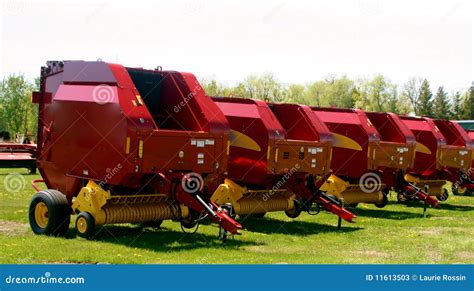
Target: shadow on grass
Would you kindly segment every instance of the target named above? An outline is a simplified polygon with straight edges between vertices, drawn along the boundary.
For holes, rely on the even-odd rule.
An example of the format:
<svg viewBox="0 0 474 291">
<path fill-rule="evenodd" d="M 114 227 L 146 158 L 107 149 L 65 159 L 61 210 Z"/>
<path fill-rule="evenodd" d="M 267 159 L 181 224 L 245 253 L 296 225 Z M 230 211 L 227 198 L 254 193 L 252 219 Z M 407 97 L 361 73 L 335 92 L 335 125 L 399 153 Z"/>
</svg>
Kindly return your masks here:
<svg viewBox="0 0 474 291">
<path fill-rule="evenodd" d="M 440 209 L 444 210 L 463 211 L 473 211 L 474 209 L 474 207 L 473 206 L 465 205 L 457 205 L 449 204 L 442 202 L 440 202 Z M 423 209 L 423 207 L 424 207 L 422 203 L 417 203 L 413 202 L 408 204 L 407 207 L 414 208 L 418 208 Z"/>
<path fill-rule="evenodd" d="M 268 234 L 285 234 L 299 236 L 303 236 L 313 234 L 335 232 L 351 232 L 363 229 L 359 227 L 347 227 L 348 223 L 343 222 L 342 226 L 340 230 L 337 229 L 337 218 L 334 219 L 334 225 L 322 224 L 297 220 L 289 221 L 288 222 L 271 218 L 262 218 L 248 217 L 244 220 L 240 221 L 244 228 L 244 230 Z"/>
<path fill-rule="evenodd" d="M 387 209 L 363 209 L 359 208 L 349 209 L 358 216 L 362 216 L 375 218 L 395 220 L 418 219 L 423 216 L 422 208 L 420 213 L 415 213 L 411 212 L 401 211 L 390 210 L 389 205 Z"/>
<path fill-rule="evenodd" d="M 190 250 L 202 248 L 218 248 L 237 249 L 242 246 L 251 245 L 261 245 L 263 244 L 250 241 L 243 241 L 229 237 L 225 243 L 219 240 L 217 236 L 217 231 L 215 236 L 201 233 L 198 231 L 193 234 L 176 231 L 166 228 L 152 229 L 154 228 L 144 228 L 139 226 L 121 225 L 107 225 L 99 228 L 94 236 L 91 240 L 102 242 L 112 243 L 137 248 L 145 249 L 157 252 L 168 252 Z M 67 238 L 76 238 L 76 233 L 75 229 L 71 229 L 68 233 Z"/>
</svg>

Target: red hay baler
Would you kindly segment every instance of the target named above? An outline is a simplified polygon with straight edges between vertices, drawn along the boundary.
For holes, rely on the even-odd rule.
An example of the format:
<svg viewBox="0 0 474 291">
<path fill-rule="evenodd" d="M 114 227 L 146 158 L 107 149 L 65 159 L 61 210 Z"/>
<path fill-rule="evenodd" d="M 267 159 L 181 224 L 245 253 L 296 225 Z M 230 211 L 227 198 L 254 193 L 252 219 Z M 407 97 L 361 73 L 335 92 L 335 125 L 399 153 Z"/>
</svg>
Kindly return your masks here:
<svg viewBox="0 0 474 291">
<path fill-rule="evenodd" d="M 80 236 L 91 237 L 100 225 L 118 223 L 146 223 L 158 226 L 163 220 L 170 219 L 180 221 L 184 227 L 192 227 L 207 216 L 224 230 L 236 235 L 241 227 L 226 211 L 208 199 L 206 192 L 208 188 L 214 188 L 226 170 L 228 157 L 229 126 L 225 117 L 216 105 L 205 93 L 193 74 L 169 71 L 128 68 L 121 65 L 102 62 L 68 61 L 50 61 L 41 71 L 41 84 L 39 92 L 33 93 L 33 101 L 39 105 L 37 165 L 48 190 L 39 191 L 33 198 L 30 207 L 30 223 L 34 232 L 40 234 L 64 234 L 68 228 L 71 214 L 76 213 L 76 230 Z"/>
<path fill-rule="evenodd" d="M 373 203 L 378 207 L 385 207 L 388 201 L 387 195 L 391 189 L 395 188 L 398 184 L 400 173 L 412 166 L 415 154 L 415 139 L 413 135 L 403 124 L 395 114 L 387 113 L 366 112 L 356 109 L 318 108 L 314 107 L 313 112 L 322 119 L 331 131 L 334 139 L 333 152 L 331 163 L 332 174 L 319 189 L 344 201 L 345 205 L 355 206 L 359 203 Z"/>
<path fill-rule="evenodd" d="M 408 117 L 402 116 L 402 120 L 413 132 L 417 141 L 417 152 L 413 168 L 404 176 L 405 180 L 423 189 L 431 195 L 436 197 L 441 201 L 445 201 L 448 197 L 448 192 L 445 186 L 447 181 L 458 184 L 463 183 L 462 176 L 471 168 L 472 152 L 472 143 L 468 136 L 464 131 L 457 123 L 446 120 L 438 120 L 425 117 Z M 414 198 L 410 193 L 399 192 L 399 201 L 404 202 Z"/>
<path fill-rule="evenodd" d="M 214 101 L 227 118 L 231 128 L 231 138 L 227 178 L 224 184 L 220 185 L 211 200 L 220 205 L 230 203 L 237 214 L 241 215 L 252 214 L 263 216 L 266 212 L 277 211 L 284 211 L 290 218 L 296 218 L 302 210 L 311 211 L 314 202 L 316 208 L 322 207 L 351 223 L 355 216 L 346 210 L 337 202 L 327 197 L 318 191 L 315 185 L 320 179 L 328 174 L 331 151 L 331 135 L 327 128 L 312 113 L 309 107 L 301 105 L 289 104 L 269 104 L 263 101 L 250 99 L 214 97 Z"/>
</svg>

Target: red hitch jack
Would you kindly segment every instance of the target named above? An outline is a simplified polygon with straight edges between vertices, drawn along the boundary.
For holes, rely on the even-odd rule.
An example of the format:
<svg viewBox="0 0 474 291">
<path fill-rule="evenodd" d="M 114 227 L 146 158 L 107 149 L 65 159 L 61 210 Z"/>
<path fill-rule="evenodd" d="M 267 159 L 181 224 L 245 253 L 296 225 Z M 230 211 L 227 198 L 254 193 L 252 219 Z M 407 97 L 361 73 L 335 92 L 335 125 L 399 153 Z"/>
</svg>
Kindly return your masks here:
<svg viewBox="0 0 474 291">
<path fill-rule="evenodd" d="M 424 202 L 424 209 L 423 216 L 426 217 L 427 213 L 427 205 L 430 205 L 435 208 L 440 208 L 440 206 L 437 200 L 431 197 L 428 193 L 424 191 L 420 188 L 408 182 L 407 182 L 403 184 L 403 189 L 408 195 L 413 196 L 414 196 L 419 200 Z"/>
<path fill-rule="evenodd" d="M 206 212 L 209 218 L 220 226 L 220 239 L 225 241 L 227 237 L 227 232 L 228 232 L 234 235 L 239 235 L 239 230 L 242 229 L 242 226 L 230 216 L 227 210 L 219 206 L 212 202 L 207 203 L 198 195 L 192 195 L 183 191 L 177 191 L 177 199 L 184 204 L 199 213 Z"/>
</svg>

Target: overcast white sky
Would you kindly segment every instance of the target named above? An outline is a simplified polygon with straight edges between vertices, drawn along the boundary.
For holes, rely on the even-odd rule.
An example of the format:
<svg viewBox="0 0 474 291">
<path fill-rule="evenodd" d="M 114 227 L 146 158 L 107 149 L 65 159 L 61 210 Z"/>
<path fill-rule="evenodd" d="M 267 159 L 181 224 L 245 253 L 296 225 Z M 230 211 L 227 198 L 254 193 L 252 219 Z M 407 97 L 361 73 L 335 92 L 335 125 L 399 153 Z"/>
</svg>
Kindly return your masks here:
<svg viewBox="0 0 474 291">
<path fill-rule="evenodd" d="M 146 1 L 21 1 L 1 0 L 0 76 L 22 72 L 32 79 L 38 75 L 40 67 L 48 60 L 84 59 L 116 62 L 129 66 L 155 67 L 159 65 L 166 69 L 192 72 L 200 78 L 214 78 L 230 86 L 252 73 L 273 72 L 280 81 L 303 83 L 320 79 L 330 74 L 345 74 L 354 78 L 382 73 L 395 82 L 402 83 L 410 76 L 428 77 L 434 87 L 444 85 L 449 91 L 468 87 L 474 79 L 473 64 L 474 37 L 472 1 L 403 1 L 381 0 L 291 1 L 281 0 L 267 1 L 171 0 L 150 2 Z"/>
</svg>

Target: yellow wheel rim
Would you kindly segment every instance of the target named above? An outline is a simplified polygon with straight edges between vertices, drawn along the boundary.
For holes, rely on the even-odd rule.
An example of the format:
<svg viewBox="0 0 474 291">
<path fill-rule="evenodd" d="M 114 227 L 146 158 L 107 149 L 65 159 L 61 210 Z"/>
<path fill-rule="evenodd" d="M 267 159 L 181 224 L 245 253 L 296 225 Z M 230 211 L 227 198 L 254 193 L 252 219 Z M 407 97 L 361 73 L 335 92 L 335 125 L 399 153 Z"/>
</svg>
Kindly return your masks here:
<svg viewBox="0 0 474 291">
<path fill-rule="evenodd" d="M 467 189 L 466 187 L 458 187 L 457 190 L 458 194 L 463 195 L 464 195 Z"/>
<path fill-rule="evenodd" d="M 37 225 L 41 228 L 46 228 L 46 227 L 48 223 L 48 209 L 47 205 L 43 202 L 39 202 L 35 207 L 35 212 L 34 210 L 35 216 L 35 221 Z"/>
<path fill-rule="evenodd" d="M 85 233 L 87 230 L 87 222 L 85 218 L 83 217 L 79 217 L 77 220 L 76 227 L 78 232 L 83 233 Z"/>
</svg>

